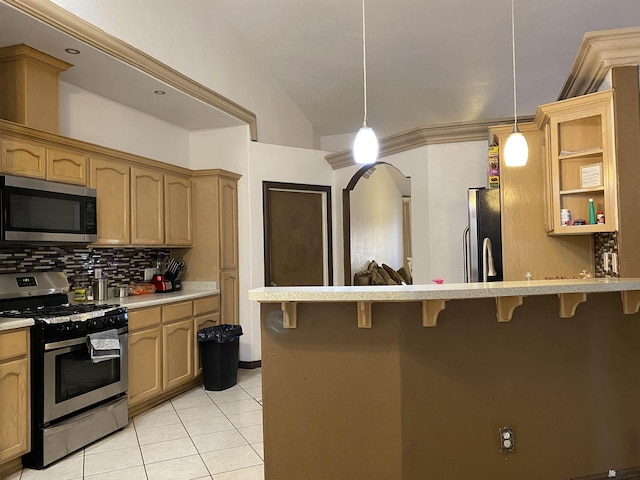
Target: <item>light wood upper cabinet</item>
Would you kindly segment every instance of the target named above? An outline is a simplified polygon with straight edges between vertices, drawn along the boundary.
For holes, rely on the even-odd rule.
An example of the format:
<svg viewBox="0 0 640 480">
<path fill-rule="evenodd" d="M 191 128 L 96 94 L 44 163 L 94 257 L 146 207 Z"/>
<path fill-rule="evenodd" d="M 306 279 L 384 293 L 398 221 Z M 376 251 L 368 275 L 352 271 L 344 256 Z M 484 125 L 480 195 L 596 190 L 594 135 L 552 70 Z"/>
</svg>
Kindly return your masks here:
<svg viewBox="0 0 640 480">
<path fill-rule="evenodd" d="M 136 245 L 162 245 L 164 241 L 164 187 L 163 174 L 155 170 L 136 167 L 131 167 L 131 244 Z"/>
<path fill-rule="evenodd" d="M 2 138 L 1 141 L 2 149 L 0 159 L 0 169 L 2 173 L 44 179 L 46 178 L 46 146 L 22 140 Z"/>
<path fill-rule="evenodd" d="M 83 185 L 87 185 L 87 159 L 85 155 L 79 153 L 61 149 L 57 149 L 47 148 L 46 158 L 47 162 L 47 179 L 67 183 Z"/>
<path fill-rule="evenodd" d="M 546 177 L 548 197 L 546 227 L 549 234 L 559 235 L 566 234 L 587 234 L 616 231 L 618 227 L 618 216 L 616 184 L 615 135 L 613 121 L 613 91 L 609 90 L 540 106 L 536 118 L 536 123 L 545 130 L 547 146 L 546 151 Z M 589 223 L 589 198 L 594 200 L 594 211 L 604 213 L 604 223 Z M 569 210 L 572 221 L 585 220 L 585 225 L 567 225 L 560 216 L 563 209 Z"/>
<path fill-rule="evenodd" d="M 87 185 L 87 160 L 85 155 L 69 150 L 51 147 L 41 144 L 19 139 L 2 138 L 2 151 L 0 157 L 0 169 L 3 173 L 34 178 L 46 179 L 59 182 L 83 185 Z"/>
<path fill-rule="evenodd" d="M 30 450 L 30 404 L 28 351 L 29 347 L 29 329 L 19 329 L 0 334 L 0 464 L 18 457 Z"/>
<path fill-rule="evenodd" d="M 192 244 L 192 222 L 191 182 L 188 177 L 184 177 L 164 174 L 164 209 L 165 215 L 164 219 L 165 229 L 165 244 L 169 246 L 188 246 Z"/>
<path fill-rule="evenodd" d="M 238 269 L 238 211 L 237 188 L 237 180 L 222 177 L 224 178 L 220 178 L 219 189 L 219 223 L 220 245 L 220 269 Z"/>
<path fill-rule="evenodd" d="M 97 158 L 90 158 L 90 167 L 89 186 L 97 190 L 97 203 L 98 235 L 97 244 L 116 245 L 126 245 L 130 243 L 130 168 L 126 164 Z"/>
</svg>

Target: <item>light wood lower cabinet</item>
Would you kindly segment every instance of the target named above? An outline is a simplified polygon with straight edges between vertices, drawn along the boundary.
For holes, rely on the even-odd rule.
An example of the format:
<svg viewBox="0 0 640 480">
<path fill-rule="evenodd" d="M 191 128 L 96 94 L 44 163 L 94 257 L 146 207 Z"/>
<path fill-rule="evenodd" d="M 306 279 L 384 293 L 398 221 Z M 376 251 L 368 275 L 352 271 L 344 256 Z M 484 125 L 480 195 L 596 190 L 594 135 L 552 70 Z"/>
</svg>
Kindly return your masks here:
<svg viewBox="0 0 640 480">
<path fill-rule="evenodd" d="M 30 451 L 30 399 L 29 376 L 29 329 L 13 330 L 0 334 L 0 464 L 18 457 Z"/>
<path fill-rule="evenodd" d="M 220 315 L 219 295 L 212 295 L 191 300 L 175 302 L 141 309 L 129 309 L 129 389 L 129 407 L 139 405 L 138 409 L 146 408 L 143 402 L 152 401 L 157 398 L 170 397 L 173 391 L 179 392 L 180 387 L 193 380 L 201 373 L 196 336 L 198 328 L 219 323 Z"/>
<path fill-rule="evenodd" d="M 193 321 L 191 317 L 163 326 L 163 388 L 166 390 L 174 387 L 186 382 L 194 377 L 193 357 Z"/>
<path fill-rule="evenodd" d="M 223 270 L 220 274 L 220 288 L 222 304 L 221 307 L 221 321 L 225 324 L 239 324 L 239 279 L 238 270 Z"/>
<path fill-rule="evenodd" d="M 220 296 L 213 296 L 195 300 L 194 301 L 194 360 L 195 376 L 202 374 L 202 368 L 197 337 L 198 330 L 220 324 Z"/>
<path fill-rule="evenodd" d="M 162 392 L 162 326 L 158 326 L 131 333 L 129 333 L 128 343 L 129 349 L 129 388 L 128 392 L 129 404 L 133 405 L 154 397 Z M 130 316 L 136 313 L 132 312 Z"/>
</svg>

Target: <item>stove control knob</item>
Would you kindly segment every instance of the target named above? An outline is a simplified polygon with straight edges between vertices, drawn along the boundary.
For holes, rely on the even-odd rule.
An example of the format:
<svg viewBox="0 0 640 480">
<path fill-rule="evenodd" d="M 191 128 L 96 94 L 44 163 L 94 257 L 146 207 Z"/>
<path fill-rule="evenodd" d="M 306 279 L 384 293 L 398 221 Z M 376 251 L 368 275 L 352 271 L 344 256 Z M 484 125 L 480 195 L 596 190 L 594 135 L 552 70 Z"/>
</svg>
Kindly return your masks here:
<svg viewBox="0 0 640 480">
<path fill-rule="evenodd" d="M 57 327 L 57 330 L 58 334 L 65 334 L 69 332 L 70 331 L 70 327 L 69 325 L 61 324 Z"/>
</svg>

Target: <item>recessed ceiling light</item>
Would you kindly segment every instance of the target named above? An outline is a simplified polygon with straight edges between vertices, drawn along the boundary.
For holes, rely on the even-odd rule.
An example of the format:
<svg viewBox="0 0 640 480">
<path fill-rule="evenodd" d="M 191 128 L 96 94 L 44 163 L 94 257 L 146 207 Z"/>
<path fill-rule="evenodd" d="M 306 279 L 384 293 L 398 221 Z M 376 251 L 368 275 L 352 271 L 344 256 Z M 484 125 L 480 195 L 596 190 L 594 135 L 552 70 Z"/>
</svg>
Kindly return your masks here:
<svg viewBox="0 0 640 480">
<path fill-rule="evenodd" d="M 80 51 L 76 49 L 72 48 L 66 48 L 65 51 L 66 52 L 73 55 L 76 55 L 80 53 Z"/>
<path fill-rule="evenodd" d="M 155 94 L 160 95 L 165 95 L 166 93 L 166 92 L 161 90 L 158 90 L 154 91 Z"/>
</svg>

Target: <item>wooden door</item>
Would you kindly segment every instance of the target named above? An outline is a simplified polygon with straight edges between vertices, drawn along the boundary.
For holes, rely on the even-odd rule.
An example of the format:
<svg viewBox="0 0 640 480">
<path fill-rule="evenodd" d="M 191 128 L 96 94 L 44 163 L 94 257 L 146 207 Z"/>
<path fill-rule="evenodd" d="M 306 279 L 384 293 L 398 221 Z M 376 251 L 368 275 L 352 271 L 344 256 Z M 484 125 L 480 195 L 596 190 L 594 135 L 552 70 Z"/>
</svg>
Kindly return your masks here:
<svg viewBox="0 0 640 480">
<path fill-rule="evenodd" d="M 125 245 L 130 243 L 130 173 L 129 166 L 121 163 L 95 158 L 90 158 L 90 165 L 89 186 L 97 190 L 97 205 L 98 235 L 97 244 L 118 245 Z"/>
<path fill-rule="evenodd" d="M 158 395 L 162 392 L 162 338 L 161 327 L 159 326 L 128 334 L 128 373 L 129 377 L 128 402 L 131 406 Z"/>
<path fill-rule="evenodd" d="M 264 200 L 265 264 L 265 286 L 312 286 L 332 284 L 331 221 L 330 187 L 264 182 L 263 186 Z"/>
<path fill-rule="evenodd" d="M 166 390 L 184 383 L 190 380 L 194 377 L 193 359 L 193 317 L 162 326 L 163 336 L 163 389 Z"/>
<path fill-rule="evenodd" d="M 163 192 L 164 186 L 162 173 L 149 169 L 131 167 L 131 243 L 135 245 L 162 245 L 164 240 L 164 196 Z"/>
<path fill-rule="evenodd" d="M 189 178 L 169 175 L 165 175 L 164 180 L 165 206 L 165 244 L 169 246 L 188 246 L 192 245 L 192 220 L 191 183 Z"/>
</svg>

